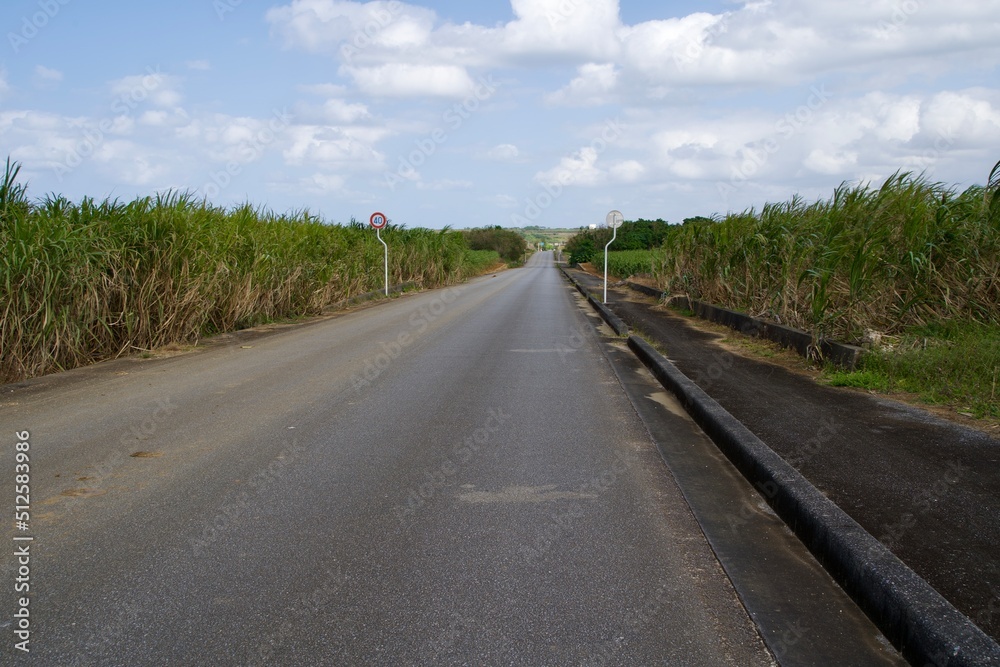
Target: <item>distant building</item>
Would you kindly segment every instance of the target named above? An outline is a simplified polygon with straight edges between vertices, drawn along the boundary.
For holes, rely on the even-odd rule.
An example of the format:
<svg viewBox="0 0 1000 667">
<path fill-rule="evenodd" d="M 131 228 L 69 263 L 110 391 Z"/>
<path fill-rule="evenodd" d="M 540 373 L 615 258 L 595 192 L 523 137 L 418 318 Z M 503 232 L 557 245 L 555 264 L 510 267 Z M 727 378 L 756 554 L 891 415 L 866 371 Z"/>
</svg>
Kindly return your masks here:
<svg viewBox="0 0 1000 667">
<path fill-rule="evenodd" d="M 596 224 L 592 224 L 588 226 L 590 230 L 595 230 L 597 229 L 597 225 Z"/>
</svg>

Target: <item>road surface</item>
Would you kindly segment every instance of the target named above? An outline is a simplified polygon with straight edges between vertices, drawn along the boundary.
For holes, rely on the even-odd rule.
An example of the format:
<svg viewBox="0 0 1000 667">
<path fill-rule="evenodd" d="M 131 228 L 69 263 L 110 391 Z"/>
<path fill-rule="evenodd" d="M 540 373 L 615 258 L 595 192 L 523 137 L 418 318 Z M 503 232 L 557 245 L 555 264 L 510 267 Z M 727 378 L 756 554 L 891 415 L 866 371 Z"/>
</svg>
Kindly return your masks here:
<svg viewBox="0 0 1000 667">
<path fill-rule="evenodd" d="M 5 439 L 0 495 L 14 512 L 15 444 L 23 438 L 30 446 L 30 524 L 20 532 L 5 525 L 6 544 L 30 550 L 30 654 L 15 648 L 20 594 L 12 592 L 20 568 L 16 557 L 2 561 L 0 656 L 5 664 L 128 665 L 771 665 L 773 660 L 610 365 L 589 317 L 544 253 L 525 266 L 453 288 L 413 294 L 306 324 L 229 336 L 194 351 L 165 358 L 122 360 L 0 388 L 0 436 Z M 679 420 L 677 438 L 694 438 L 693 427 Z"/>
</svg>

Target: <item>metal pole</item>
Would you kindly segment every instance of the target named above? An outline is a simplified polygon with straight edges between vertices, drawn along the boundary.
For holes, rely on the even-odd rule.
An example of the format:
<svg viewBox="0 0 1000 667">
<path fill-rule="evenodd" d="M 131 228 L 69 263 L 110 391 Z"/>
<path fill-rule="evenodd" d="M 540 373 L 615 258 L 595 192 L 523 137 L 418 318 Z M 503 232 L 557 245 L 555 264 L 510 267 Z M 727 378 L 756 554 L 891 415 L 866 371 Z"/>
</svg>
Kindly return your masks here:
<svg viewBox="0 0 1000 667">
<path fill-rule="evenodd" d="M 607 293 L 608 271 L 608 248 L 613 243 L 616 238 L 617 231 L 617 227 L 613 227 L 613 237 L 605 247 L 604 260 L 604 295 L 602 303 L 607 304 Z"/>
<path fill-rule="evenodd" d="M 380 229 L 376 229 L 377 237 L 379 241 L 383 244 L 384 248 L 384 255 L 385 277 L 385 295 L 388 296 L 389 294 L 388 266 L 388 247 L 385 241 L 382 240 L 380 234 Z"/>
</svg>

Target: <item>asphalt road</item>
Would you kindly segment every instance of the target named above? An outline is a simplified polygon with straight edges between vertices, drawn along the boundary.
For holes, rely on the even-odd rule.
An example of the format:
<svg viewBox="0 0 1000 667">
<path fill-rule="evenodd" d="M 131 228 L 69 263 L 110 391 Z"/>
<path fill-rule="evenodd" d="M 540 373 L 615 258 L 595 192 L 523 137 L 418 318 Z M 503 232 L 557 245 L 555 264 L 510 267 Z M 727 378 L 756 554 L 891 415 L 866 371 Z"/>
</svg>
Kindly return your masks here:
<svg viewBox="0 0 1000 667">
<path fill-rule="evenodd" d="M 173 358 L 122 360 L 0 388 L 0 434 L 4 437 L 0 494 L 13 509 L 16 432 L 30 432 L 31 518 L 27 532 L 3 528 L 8 545 L 30 545 L 30 655 L 14 649 L 18 596 L 12 590 L 19 565 L 9 556 L 2 561 L 0 656 L 5 663 L 77 665 L 383 664 L 570 665 L 586 664 L 767 665 L 773 661 L 601 350 L 597 334 L 546 254 L 523 267 L 456 288 L 425 292 L 265 335 L 243 334 Z"/>
</svg>

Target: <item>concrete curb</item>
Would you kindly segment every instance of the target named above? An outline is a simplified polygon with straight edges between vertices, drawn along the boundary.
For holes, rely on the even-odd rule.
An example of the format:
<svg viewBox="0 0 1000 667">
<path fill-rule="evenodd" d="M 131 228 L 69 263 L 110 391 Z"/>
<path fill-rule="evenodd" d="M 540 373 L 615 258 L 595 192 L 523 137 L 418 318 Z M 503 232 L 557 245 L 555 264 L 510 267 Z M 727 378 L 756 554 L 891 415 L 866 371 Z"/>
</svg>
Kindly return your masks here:
<svg viewBox="0 0 1000 667">
<path fill-rule="evenodd" d="M 629 327 L 615 314 L 602 303 L 589 293 L 581 284 L 574 280 L 564 267 L 559 267 L 562 272 L 595 309 L 615 332 L 620 336 L 628 336 L 630 333 Z"/>
<path fill-rule="evenodd" d="M 870 534 L 705 392 L 640 337 L 630 334 L 627 344 L 664 387 L 676 395 L 685 409 L 748 481 L 764 496 L 775 511 L 859 606 L 912 664 L 930 667 L 969 667 L 1000 666 L 1000 646 Z M 565 271 L 565 275 L 585 295 L 586 290 Z M 599 303 L 602 317 L 608 309 Z"/>
<path fill-rule="evenodd" d="M 656 298 L 661 299 L 665 296 L 664 292 L 658 289 L 630 281 L 626 281 L 627 286 L 636 291 Z"/>
<path fill-rule="evenodd" d="M 673 392 L 691 416 L 711 438 L 846 591 L 912 664 L 946 667 L 1000 665 L 1000 646 L 849 516 L 645 341 L 633 335 L 628 338 L 629 346 L 666 389 Z"/>
<path fill-rule="evenodd" d="M 808 332 L 753 317 L 741 312 L 690 299 L 685 296 L 668 297 L 665 292 L 629 280 L 626 284 L 632 289 L 653 297 L 667 300 L 670 305 L 690 310 L 703 319 L 725 325 L 744 334 L 777 342 L 784 347 L 791 348 L 804 357 L 809 358 L 818 350 L 823 359 L 849 370 L 854 368 L 864 352 L 862 348 L 837 341 L 826 339 L 814 340 L 812 335 Z"/>
</svg>

